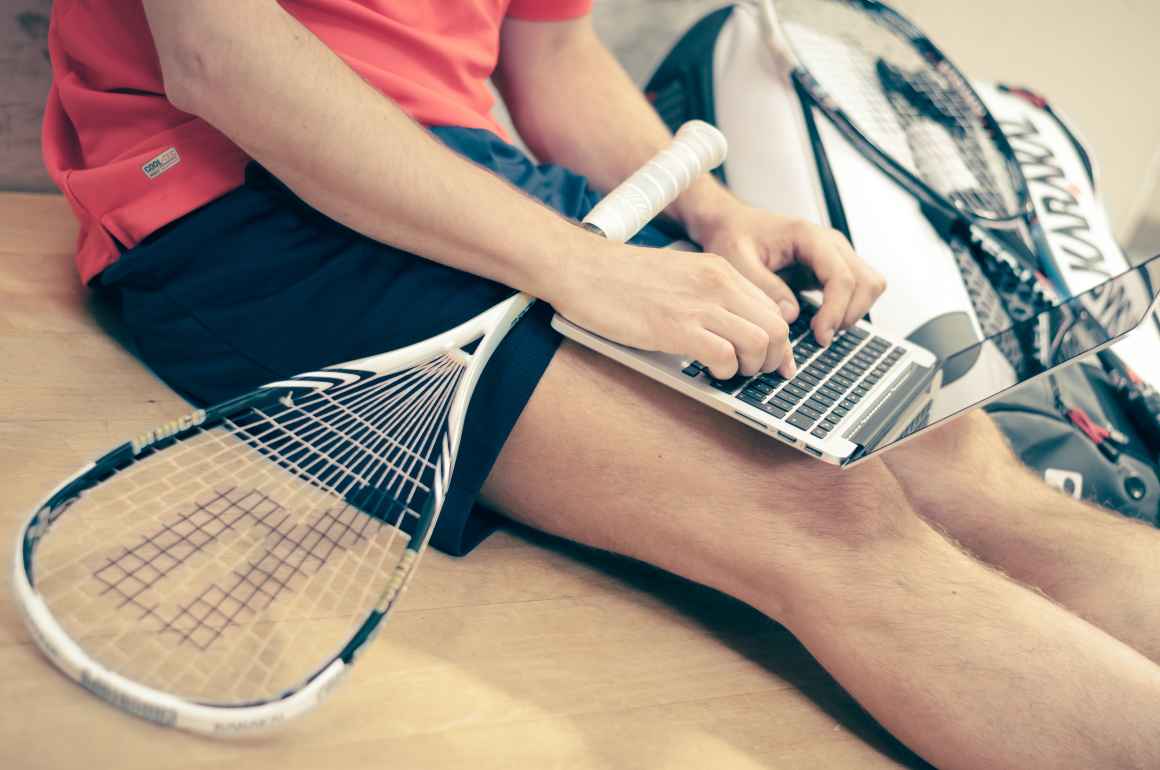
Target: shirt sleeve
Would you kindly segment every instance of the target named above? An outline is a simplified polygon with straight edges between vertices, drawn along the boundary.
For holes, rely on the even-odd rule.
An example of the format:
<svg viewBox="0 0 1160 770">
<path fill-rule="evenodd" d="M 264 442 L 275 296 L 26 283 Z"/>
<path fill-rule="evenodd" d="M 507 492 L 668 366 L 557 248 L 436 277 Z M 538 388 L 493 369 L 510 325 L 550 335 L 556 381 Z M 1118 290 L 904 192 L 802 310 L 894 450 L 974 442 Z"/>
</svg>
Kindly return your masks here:
<svg viewBox="0 0 1160 770">
<path fill-rule="evenodd" d="M 510 17 L 530 21 L 560 21 L 578 18 L 591 12 L 593 0 L 512 0 L 506 13 Z"/>
</svg>

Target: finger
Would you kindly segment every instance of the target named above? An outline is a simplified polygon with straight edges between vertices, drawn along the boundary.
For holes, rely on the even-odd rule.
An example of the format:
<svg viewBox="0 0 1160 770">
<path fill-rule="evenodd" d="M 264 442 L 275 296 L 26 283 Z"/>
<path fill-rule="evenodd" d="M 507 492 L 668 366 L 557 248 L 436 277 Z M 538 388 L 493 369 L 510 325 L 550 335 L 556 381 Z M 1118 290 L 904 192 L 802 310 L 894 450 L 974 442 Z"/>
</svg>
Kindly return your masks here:
<svg viewBox="0 0 1160 770">
<path fill-rule="evenodd" d="M 740 272 L 760 290 L 777 304 L 783 318 L 791 323 L 798 317 L 800 310 L 795 294 L 791 287 L 764 264 L 752 244 L 737 247 L 741 258 L 734 262 Z"/>
<path fill-rule="evenodd" d="M 855 252 L 845 237 L 835 232 L 838 248 L 843 254 L 855 278 L 855 289 L 843 320 L 843 326 L 851 326 L 867 314 L 873 304 L 885 290 L 885 279 Z"/>
<path fill-rule="evenodd" d="M 811 324 L 815 336 L 823 346 L 828 346 L 833 340 L 834 335 L 844 321 L 856 284 L 853 272 L 847 264 L 844 256 L 832 239 L 826 236 L 826 231 L 816 227 L 807 227 L 795 242 L 798 261 L 808 266 L 814 273 L 822 287 L 823 301 Z"/>
<path fill-rule="evenodd" d="M 777 305 L 768 296 L 756 289 L 751 282 L 742 277 L 742 281 L 753 288 L 753 292 L 740 292 L 732 297 L 726 297 L 724 301 L 725 309 L 759 327 L 766 335 L 766 349 L 763 362 L 759 367 L 761 371 L 769 372 L 776 368 L 782 359 L 783 342 L 788 338 L 788 325 Z"/>
<path fill-rule="evenodd" d="M 707 367 L 714 378 L 724 380 L 734 377 L 738 372 L 738 357 L 732 344 L 726 339 L 704 328 L 698 327 L 691 337 L 689 355 Z"/>
<path fill-rule="evenodd" d="M 774 340 L 761 326 L 724 309 L 718 308 L 708 313 L 703 324 L 707 330 L 724 338 L 731 343 L 736 353 L 740 373 L 749 376 L 754 375 L 762 371 L 772 371 L 778 367 L 784 354 L 784 333 Z M 779 322 L 784 328 L 784 321 Z"/>
<path fill-rule="evenodd" d="M 720 308 L 759 328 L 765 335 L 764 346 L 760 358 L 756 364 L 744 354 L 755 356 L 752 345 L 743 352 L 739 347 L 740 342 L 757 342 L 753 336 L 740 340 L 732 336 L 728 337 L 737 349 L 743 373 L 752 374 L 758 371 L 772 371 L 781 360 L 781 343 L 788 335 L 788 327 L 775 302 L 735 268 L 718 256 L 716 266 L 710 271 L 713 275 L 709 297 L 720 303 L 706 311 L 710 317 L 702 320 L 703 324 L 722 323 Z"/>
<path fill-rule="evenodd" d="M 784 378 L 791 379 L 797 374 L 797 367 L 793 353 L 792 345 L 788 337 L 783 344 L 781 364 L 776 369 Z"/>
</svg>

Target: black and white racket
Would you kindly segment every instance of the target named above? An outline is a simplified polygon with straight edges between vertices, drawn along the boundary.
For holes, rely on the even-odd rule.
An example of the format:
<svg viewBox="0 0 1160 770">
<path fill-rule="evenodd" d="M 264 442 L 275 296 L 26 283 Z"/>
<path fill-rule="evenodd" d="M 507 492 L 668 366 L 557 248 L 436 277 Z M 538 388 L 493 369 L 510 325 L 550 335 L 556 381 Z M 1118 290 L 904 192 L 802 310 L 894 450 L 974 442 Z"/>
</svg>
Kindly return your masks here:
<svg viewBox="0 0 1160 770">
<path fill-rule="evenodd" d="M 12 585 L 33 637 L 54 664 L 89 691 L 127 712 L 163 725 L 212 734 L 243 733 L 277 724 L 312 708 L 334 687 L 378 629 L 410 578 L 434 528 L 454 469 L 464 418 L 478 378 L 500 341 L 535 300 L 519 293 L 462 325 L 416 345 L 275 382 L 223 404 L 195 412 L 114 448 L 63 483 L 34 511 L 18 538 Z M 630 237 L 678 196 L 692 180 L 724 160 L 725 137 L 704 122 L 683 125 L 671 144 L 604 199 L 585 219 L 586 226 L 620 242 Z"/>
<path fill-rule="evenodd" d="M 952 219 L 972 226 L 972 236 L 983 241 L 997 240 L 1011 248 L 1017 271 L 1051 269 L 1036 262 L 1035 253 L 1048 247 L 1017 157 L 997 121 L 965 77 L 915 25 L 884 4 L 870 0 L 757 0 L 765 41 L 772 54 L 789 64 L 795 85 L 863 156 L 923 203 Z"/>
<path fill-rule="evenodd" d="M 1140 317 L 1154 301 L 1147 282 L 1108 282 L 1104 289 L 1084 292 L 1079 303 L 1066 302 L 1073 295 L 1040 224 L 1018 157 L 996 119 L 962 73 L 916 25 L 877 0 L 756 0 L 766 45 L 772 55 L 789 64 L 794 84 L 862 155 L 930 209 L 935 209 L 963 232 L 963 239 L 991 285 L 979 287 L 984 295 L 1000 294 L 1006 317 L 995 321 L 1005 327 L 1066 303 L 1066 312 L 1040 318 L 1076 317 L 1064 325 L 1030 329 L 1024 341 L 999 333 L 994 336 L 1008 347 L 1003 352 L 1017 370 L 1027 366 L 1049 367 L 1072 345 L 1084 351 L 1122 325 L 1122 318 Z M 1141 416 L 1137 419 L 1160 447 L 1160 396 L 1109 349 L 1098 354 Z M 968 279 L 977 270 L 959 260 Z"/>
<path fill-rule="evenodd" d="M 789 64 L 796 90 L 821 111 L 857 151 L 925 205 L 927 213 L 957 231 L 988 280 L 1003 297 L 1010 323 L 1024 320 L 1072 295 L 1042 229 L 1018 158 L 998 122 L 964 76 L 917 26 L 884 4 L 873 0 L 757 0 L 766 46 L 773 56 Z M 1091 312 L 1096 319 L 1116 309 L 1106 302 Z M 1049 345 L 1032 345 L 1045 355 Z M 1149 302 L 1141 292 L 1134 302 Z"/>
</svg>

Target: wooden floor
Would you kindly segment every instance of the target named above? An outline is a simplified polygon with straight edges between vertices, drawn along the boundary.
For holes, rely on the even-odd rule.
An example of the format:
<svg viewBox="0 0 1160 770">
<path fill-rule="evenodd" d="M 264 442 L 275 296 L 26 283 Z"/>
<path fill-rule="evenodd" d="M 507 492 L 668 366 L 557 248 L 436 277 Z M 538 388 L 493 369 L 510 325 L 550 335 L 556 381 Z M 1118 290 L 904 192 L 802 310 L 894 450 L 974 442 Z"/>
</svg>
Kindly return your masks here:
<svg viewBox="0 0 1160 770">
<path fill-rule="evenodd" d="M 109 708 L 56 672 L 37 652 L 21 626 L 7 588 L 13 534 L 23 516 L 56 481 L 99 452 L 187 408 L 102 330 L 69 264 L 75 230 L 62 198 L 0 193 L 0 541 L 5 587 L 0 599 L 0 768 L 223 768 L 254 770 L 297 768 L 713 768 L 880 768 L 922 765 L 865 716 L 785 631 L 741 604 L 648 568 L 515 529 L 498 534 L 464 560 L 430 553 L 400 609 L 345 686 L 316 712 L 275 734 L 243 742 L 217 742 L 159 729 Z"/>
</svg>

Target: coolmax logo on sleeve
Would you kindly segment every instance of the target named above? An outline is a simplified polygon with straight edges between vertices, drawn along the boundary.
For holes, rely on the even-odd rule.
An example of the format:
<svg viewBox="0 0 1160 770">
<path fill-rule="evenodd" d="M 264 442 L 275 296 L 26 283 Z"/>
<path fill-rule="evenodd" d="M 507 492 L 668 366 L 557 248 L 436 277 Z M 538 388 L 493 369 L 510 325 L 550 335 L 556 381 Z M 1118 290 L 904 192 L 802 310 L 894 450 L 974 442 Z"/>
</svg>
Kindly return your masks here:
<svg viewBox="0 0 1160 770">
<path fill-rule="evenodd" d="M 142 170 L 149 179 L 154 179 L 180 162 L 180 157 L 175 147 L 170 147 L 153 158 L 142 166 Z"/>
</svg>

